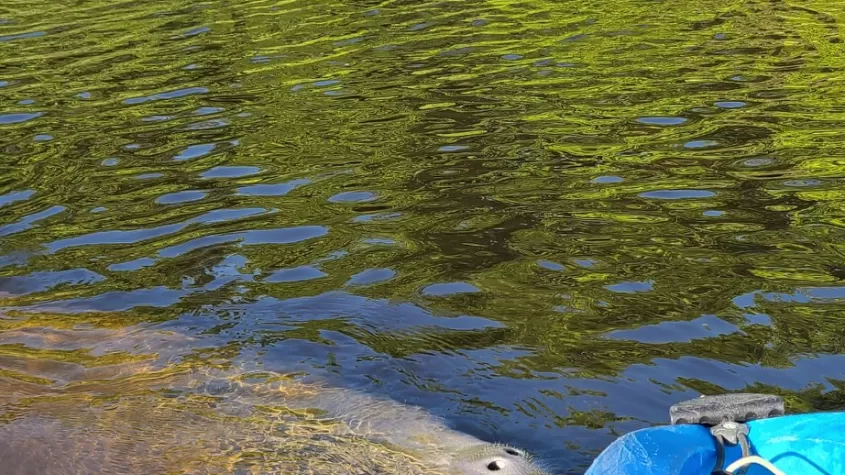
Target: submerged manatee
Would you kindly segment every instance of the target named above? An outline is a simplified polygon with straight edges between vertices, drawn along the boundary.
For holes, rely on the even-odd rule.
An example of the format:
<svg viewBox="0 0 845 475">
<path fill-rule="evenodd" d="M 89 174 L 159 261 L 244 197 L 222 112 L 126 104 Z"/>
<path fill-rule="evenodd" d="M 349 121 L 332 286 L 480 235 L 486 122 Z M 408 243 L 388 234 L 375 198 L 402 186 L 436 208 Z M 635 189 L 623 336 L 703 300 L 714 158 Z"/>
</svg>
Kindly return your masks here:
<svg viewBox="0 0 845 475">
<path fill-rule="evenodd" d="M 0 372 L 3 389 L 14 388 L 25 382 L 29 389 L 6 399 L 0 413 L 0 465 L 5 475 L 101 473 L 118 474 L 183 473 L 264 473 L 323 475 L 395 474 L 402 475 L 546 475 L 545 471 L 520 449 L 491 443 L 451 429 L 444 421 L 418 408 L 355 391 L 322 384 L 305 383 L 294 377 L 263 371 L 254 371 L 174 356 L 173 349 L 193 346 L 187 337 L 155 337 L 137 332 L 122 334 L 110 345 L 106 333 L 97 333 L 96 356 L 103 365 L 78 362 L 64 367 L 60 351 L 77 346 L 67 343 L 79 339 L 63 337 L 35 338 L 36 329 L 7 336 L 37 347 L 38 351 L 19 351 L 0 363 L 0 368 L 13 366 L 17 375 L 31 374 L 31 381 L 9 380 Z M 155 358 L 111 361 L 108 357 L 116 347 L 123 355 L 129 347 L 155 353 Z"/>
<path fill-rule="evenodd" d="M 440 473 L 475 475 L 542 475 L 546 473 L 528 454 L 517 448 L 506 445 L 486 442 L 468 434 L 451 429 L 443 419 L 432 415 L 421 408 L 351 390 L 322 385 L 309 385 L 290 380 L 268 385 L 268 381 L 279 380 L 279 376 L 271 373 L 249 373 L 237 377 L 238 384 L 234 385 L 227 379 L 216 379 L 210 384 L 239 395 L 238 400 L 248 405 L 265 404 L 281 396 L 279 404 L 289 409 L 309 411 L 315 421 L 336 424 L 336 434 L 359 437 L 409 455 L 416 459 L 425 467 Z"/>
</svg>

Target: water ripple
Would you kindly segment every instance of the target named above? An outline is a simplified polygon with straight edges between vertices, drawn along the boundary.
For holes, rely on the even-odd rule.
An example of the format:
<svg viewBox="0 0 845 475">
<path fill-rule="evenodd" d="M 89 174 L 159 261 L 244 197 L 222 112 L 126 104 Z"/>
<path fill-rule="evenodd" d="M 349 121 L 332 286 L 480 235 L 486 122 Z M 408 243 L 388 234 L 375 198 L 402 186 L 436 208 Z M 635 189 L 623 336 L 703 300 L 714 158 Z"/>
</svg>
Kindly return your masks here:
<svg viewBox="0 0 845 475">
<path fill-rule="evenodd" d="M 39 367 L 82 368 L 41 351 L 70 327 L 115 331 L 143 322 L 215 336 L 204 354 L 188 355 L 188 345 L 169 348 L 174 361 L 250 364 L 318 377 L 421 405 L 475 436 L 530 448 L 559 473 L 581 473 L 594 454 L 621 433 L 664 420 L 667 406 L 702 393 L 744 390 L 785 394 L 794 411 L 841 408 L 842 321 L 845 164 L 839 145 L 843 140 L 841 6 L 835 2 L 724 2 L 703 8 L 696 2 L 643 3 L 632 0 L 443 2 L 245 1 L 222 7 L 183 0 L 61 3 L 38 0 L 3 5 L 0 38 L 0 398 L 41 388 Z M 78 344 L 82 353 L 111 347 L 106 338 Z M 101 388 L 146 390 L 105 378 Z M 28 356 L 7 357 L 14 340 Z M 48 336 L 21 341 L 20 329 Z M 79 401 L 97 396 L 80 388 Z"/>
<path fill-rule="evenodd" d="M 30 121 L 39 117 L 44 113 L 36 112 L 34 113 L 20 113 L 0 114 L 0 125 L 7 124 L 13 124 L 25 122 Z"/>
<path fill-rule="evenodd" d="M 176 90 L 153 94 L 148 96 L 134 97 L 125 99 L 123 102 L 130 105 L 141 104 L 146 102 L 181 98 L 189 95 L 200 94 L 205 94 L 210 91 L 206 88 L 202 87 L 190 87 Z"/>
</svg>

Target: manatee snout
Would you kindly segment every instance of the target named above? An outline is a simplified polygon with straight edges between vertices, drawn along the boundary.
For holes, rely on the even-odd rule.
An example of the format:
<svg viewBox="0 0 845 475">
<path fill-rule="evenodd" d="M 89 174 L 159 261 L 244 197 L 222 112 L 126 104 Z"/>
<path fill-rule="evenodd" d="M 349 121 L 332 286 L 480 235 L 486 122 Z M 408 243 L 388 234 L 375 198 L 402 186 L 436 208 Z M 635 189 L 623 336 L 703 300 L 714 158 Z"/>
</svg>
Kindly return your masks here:
<svg viewBox="0 0 845 475">
<path fill-rule="evenodd" d="M 458 454 L 453 464 L 457 472 L 463 475 L 549 475 L 546 471 L 534 462 L 530 456 L 520 449 L 504 445 L 494 444 L 484 444 L 467 449 Z"/>
</svg>

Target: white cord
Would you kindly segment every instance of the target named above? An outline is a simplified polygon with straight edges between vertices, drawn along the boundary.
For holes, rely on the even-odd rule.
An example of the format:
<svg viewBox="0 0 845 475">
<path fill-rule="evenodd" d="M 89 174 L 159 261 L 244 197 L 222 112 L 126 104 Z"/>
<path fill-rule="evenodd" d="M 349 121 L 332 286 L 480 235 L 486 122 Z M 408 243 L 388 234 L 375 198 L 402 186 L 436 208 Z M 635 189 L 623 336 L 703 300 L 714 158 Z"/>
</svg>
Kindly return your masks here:
<svg viewBox="0 0 845 475">
<path fill-rule="evenodd" d="M 753 464 L 761 465 L 775 475 L 786 475 L 785 473 L 766 460 L 756 455 L 754 456 L 750 456 L 744 457 L 732 463 L 726 469 L 727 472 L 733 474 L 738 469 Z"/>
</svg>

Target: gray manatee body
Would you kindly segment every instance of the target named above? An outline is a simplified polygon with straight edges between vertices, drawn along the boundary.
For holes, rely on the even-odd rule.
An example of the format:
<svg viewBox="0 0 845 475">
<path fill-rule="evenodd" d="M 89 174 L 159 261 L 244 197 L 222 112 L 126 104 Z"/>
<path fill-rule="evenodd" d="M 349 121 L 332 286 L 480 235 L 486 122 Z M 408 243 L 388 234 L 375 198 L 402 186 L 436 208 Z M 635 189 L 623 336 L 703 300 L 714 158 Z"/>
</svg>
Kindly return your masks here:
<svg viewBox="0 0 845 475">
<path fill-rule="evenodd" d="M 55 383 L 30 382 L 28 386 L 0 380 L 0 389 L 5 395 L 0 413 L 0 466 L 4 475 L 219 473 L 263 473 L 321 475 L 426 475 L 543 475 L 547 473 L 520 449 L 487 442 L 450 428 L 445 422 L 420 408 L 350 390 L 319 384 L 307 384 L 279 374 L 232 368 L 216 369 L 189 363 L 152 365 L 148 361 L 122 362 L 81 370 L 65 362 L 48 363 L 41 356 L 37 361 L 0 361 L 0 368 L 12 366 L 36 379 Z M 156 352 L 150 341 L 166 342 L 167 349 L 183 346 L 183 341 L 140 334 L 122 336 L 113 348 L 139 347 Z M 73 347 L 53 334 L 49 343 L 57 347 Z M 98 345 L 105 348 L 104 335 L 97 334 Z"/>
<path fill-rule="evenodd" d="M 434 416 L 421 408 L 347 389 L 320 385 L 303 385 L 300 390 L 291 391 L 292 384 L 288 381 L 273 391 L 284 395 L 282 405 L 290 409 L 316 410 L 313 416 L 316 421 L 331 421 L 339 423 L 340 433 L 364 438 L 411 455 L 427 468 L 442 473 L 461 475 L 546 475 L 545 471 L 523 450 L 503 444 L 490 443 L 451 428 L 441 418 Z M 212 392 L 224 391 L 245 393 L 259 401 L 268 401 L 273 399 L 261 385 L 246 386 L 233 390 L 230 382 L 224 379 L 217 379 L 204 384 L 205 389 L 217 387 Z"/>
</svg>

